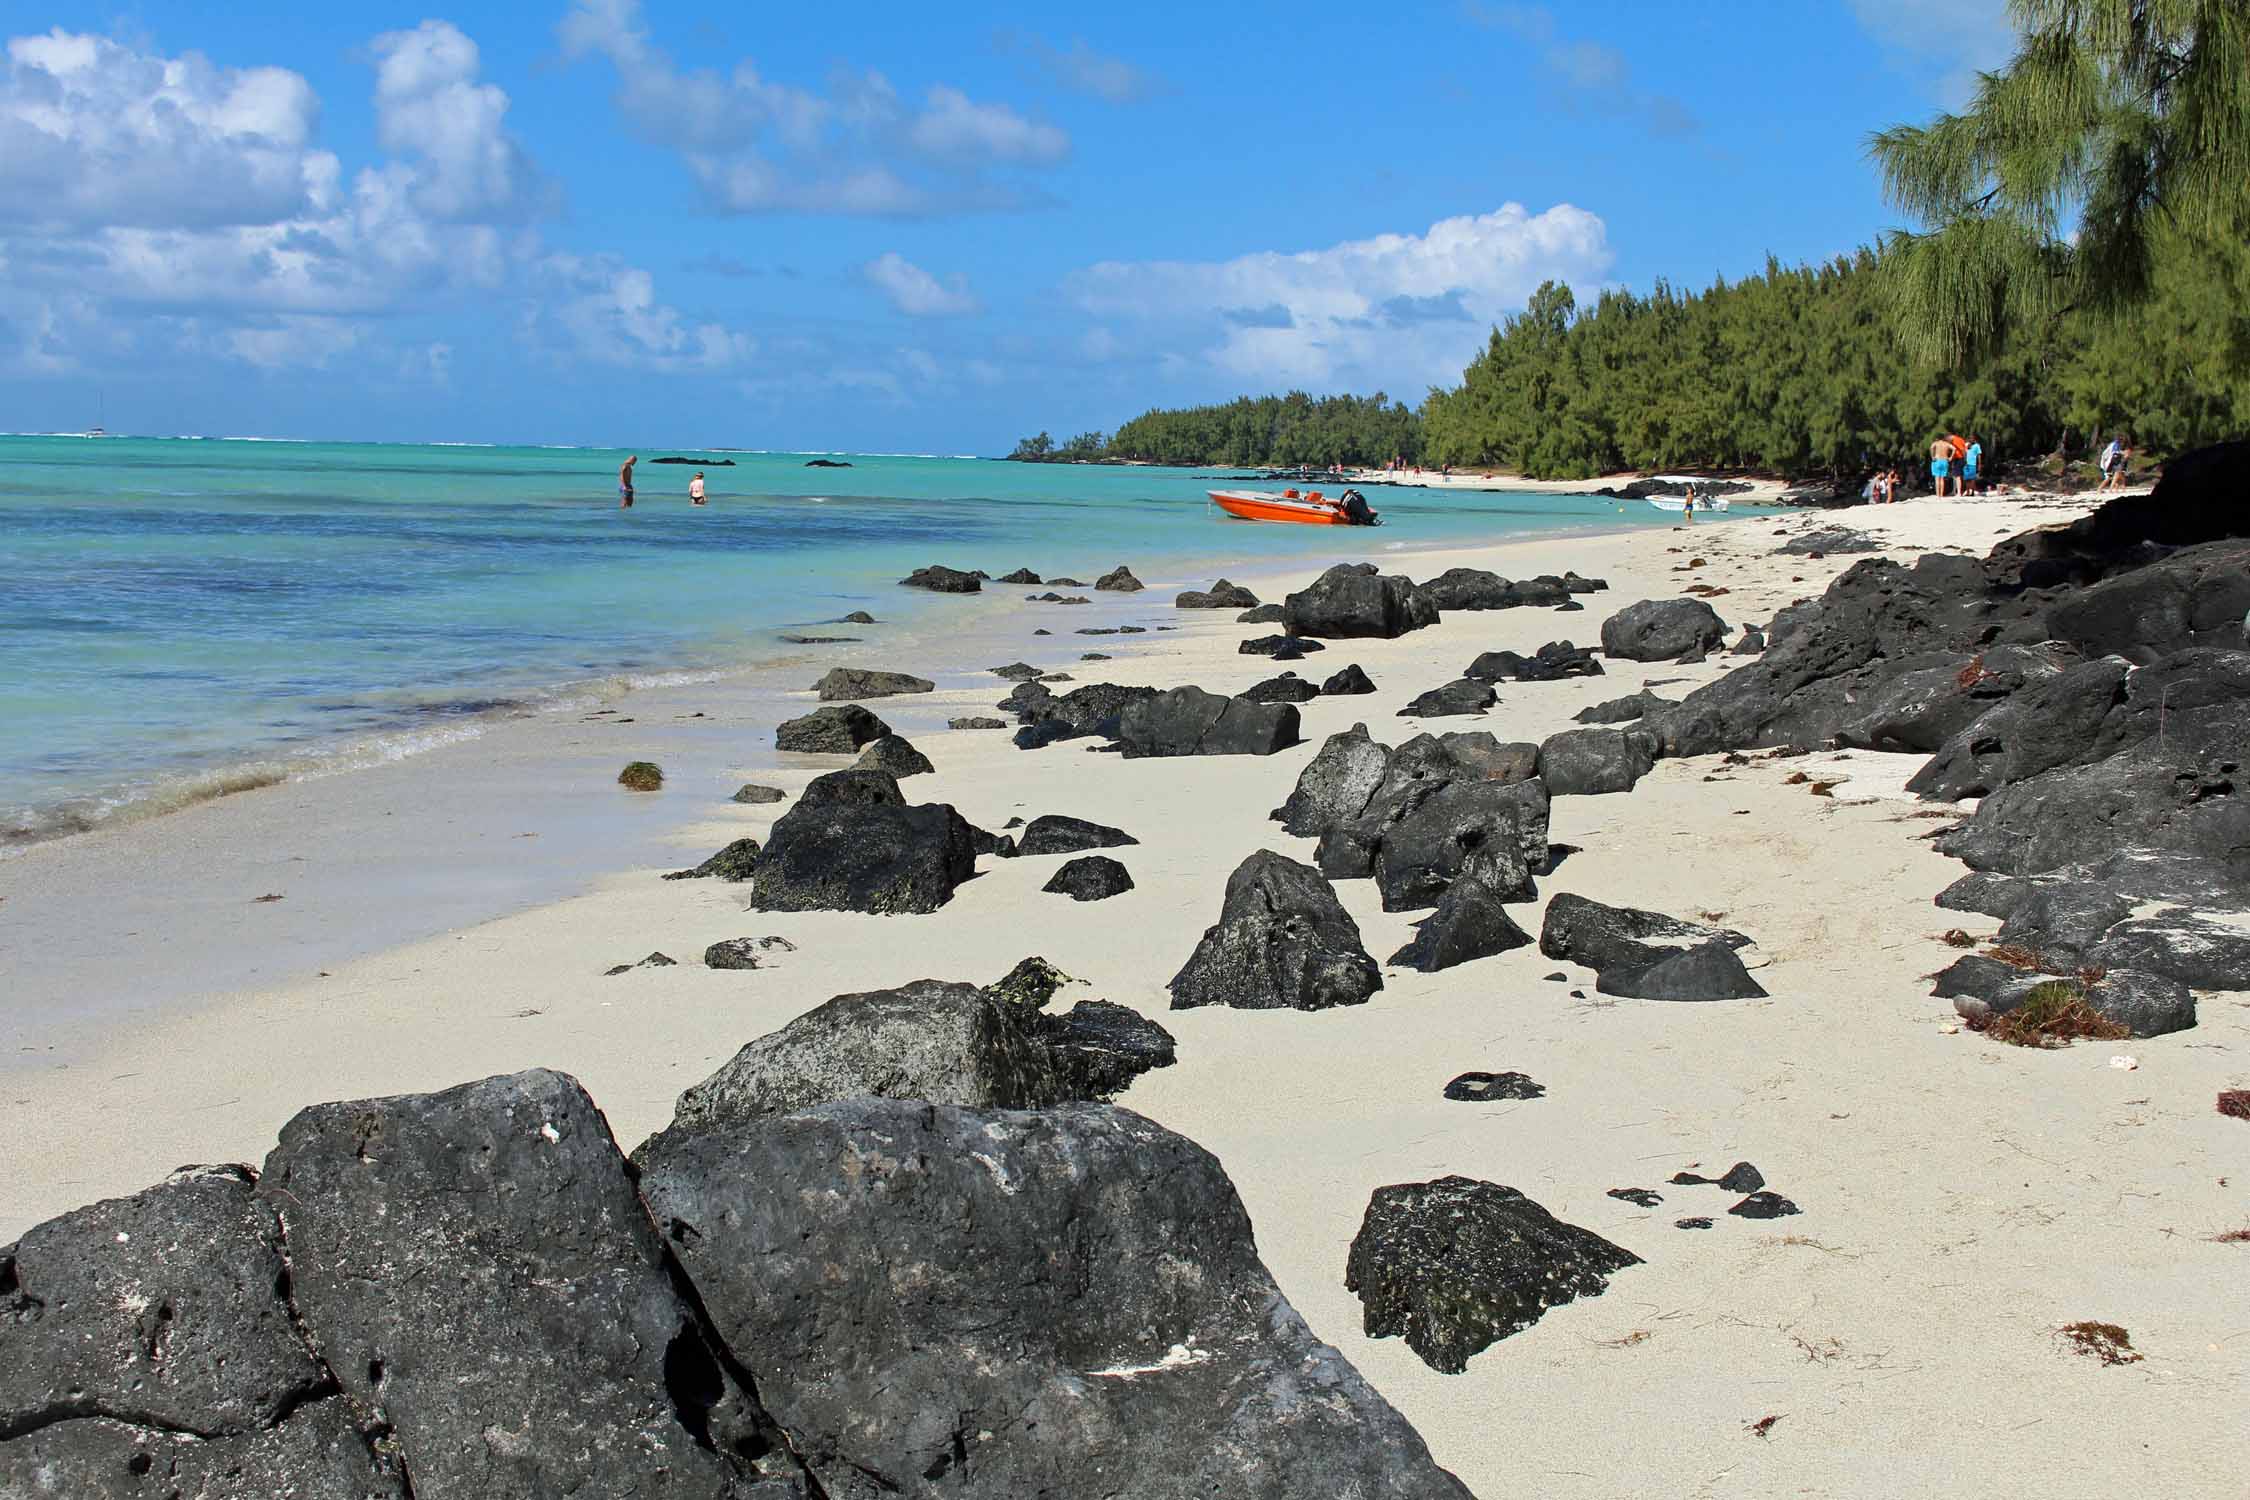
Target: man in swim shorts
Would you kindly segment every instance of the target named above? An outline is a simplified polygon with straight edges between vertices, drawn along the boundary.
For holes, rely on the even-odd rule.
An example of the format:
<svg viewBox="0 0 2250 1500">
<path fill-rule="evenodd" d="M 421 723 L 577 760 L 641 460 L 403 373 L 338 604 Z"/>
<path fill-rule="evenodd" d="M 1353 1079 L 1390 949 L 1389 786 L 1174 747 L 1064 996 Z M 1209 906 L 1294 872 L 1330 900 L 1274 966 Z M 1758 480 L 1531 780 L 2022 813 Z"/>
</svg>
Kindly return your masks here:
<svg viewBox="0 0 2250 1500">
<path fill-rule="evenodd" d="M 1931 444 L 1931 472 L 1937 497 L 1942 498 L 1947 495 L 1948 478 L 1952 454 L 1952 445 L 1948 439 L 1941 437 Z"/>
<path fill-rule="evenodd" d="M 1981 440 L 1972 434 L 1963 457 L 1962 482 L 1962 493 L 1969 493 L 1975 490 L 1979 485 L 1983 454 Z"/>
<path fill-rule="evenodd" d="M 703 471 L 697 471 L 693 476 L 688 487 L 688 494 L 693 506 L 703 506 L 707 503 L 706 498 L 705 477 Z"/>
<path fill-rule="evenodd" d="M 641 461 L 641 456 L 637 453 L 617 467 L 617 509 L 630 511 L 633 507 L 633 466 Z"/>
</svg>

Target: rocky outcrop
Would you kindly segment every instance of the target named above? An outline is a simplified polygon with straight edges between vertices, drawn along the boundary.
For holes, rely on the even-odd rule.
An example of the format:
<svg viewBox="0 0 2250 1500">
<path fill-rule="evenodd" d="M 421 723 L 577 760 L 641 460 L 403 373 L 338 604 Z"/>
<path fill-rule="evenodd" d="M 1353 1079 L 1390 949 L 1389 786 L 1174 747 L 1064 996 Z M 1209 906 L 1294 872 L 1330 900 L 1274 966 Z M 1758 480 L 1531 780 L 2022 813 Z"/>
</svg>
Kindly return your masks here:
<svg viewBox="0 0 2250 1500">
<path fill-rule="evenodd" d="M 1098 591 L 1127 592 L 1139 592 L 1145 587 L 1131 572 L 1128 566 L 1120 565 L 1114 569 L 1098 578 L 1092 586 Z"/>
<path fill-rule="evenodd" d="M 1655 737 L 1635 729 L 1590 728 L 1563 732 L 1551 736 L 1539 746 L 1537 770 L 1551 795 L 1599 795 L 1631 791 L 1656 763 L 1658 743 Z"/>
<path fill-rule="evenodd" d="M 809 796 L 776 821 L 755 868 L 751 906 L 758 910 L 831 910 L 891 914 L 932 912 L 950 900 L 955 887 L 974 873 L 973 830 L 949 804 L 895 805 L 812 801 Z"/>
<path fill-rule="evenodd" d="M 1099 849 L 1137 845 L 1139 840 L 1120 829 L 1065 815 L 1048 814 L 1033 818 L 1018 836 L 1018 852 L 1025 857 L 1080 853 Z"/>
<path fill-rule="evenodd" d="M 1604 675 L 1604 669 L 1590 648 L 1583 648 L 1565 640 L 1543 644 L 1533 656 L 1526 657 L 1512 651 L 1500 650 L 1480 654 L 1465 671 L 1464 676 L 1488 683 L 1505 680 L 1540 682 Z"/>
<path fill-rule="evenodd" d="M 1118 717 L 1116 735 L 1127 758 L 1193 755 L 1269 755 L 1301 742 L 1298 708 L 1289 703 L 1261 703 L 1214 694 L 1189 685 L 1127 704 Z"/>
<path fill-rule="evenodd" d="M 1596 970 L 1600 992 L 1638 998 L 1694 1001 L 1762 997 L 1766 992 L 1749 976 L 1737 953 L 1752 941 L 1741 933 L 1634 908 L 1611 907 L 1565 891 L 1548 901 L 1539 945 L 1542 954 Z"/>
<path fill-rule="evenodd" d="M 897 778 L 933 773 L 935 768 L 931 761 L 905 738 L 893 733 L 869 742 L 863 749 L 852 769 L 880 771 Z"/>
<path fill-rule="evenodd" d="M 879 670 L 839 667 L 830 670 L 812 686 L 822 702 L 849 701 L 895 695 L 927 693 L 934 690 L 935 684 L 930 680 L 903 673 Z"/>
<path fill-rule="evenodd" d="M 1725 624 L 1710 605 L 1699 599 L 1642 600 L 1609 617 L 1601 626 L 1602 651 L 1611 658 L 1644 662 L 1673 661 L 1685 653 L 1715 650 L 1724 642 Z"/>
<path fill-rule="evenodd" d="M 980 592 L 982 577 L 979 573 L 963 571 L 940 565 L 931 565 L 917 569 L 898 582 L 903 586 L 920 588 L 936 592 L 962 594 Z"/>
<path fill-rule="evenodd" d="M 1174 601 L 1176 607 L 1184 609 L 1245 609 L 1258 606 L 1261 602 L 1252 591 L 1221 578 L 1208 590 L 1190 590 L 1181 592 Z"/>
<path fill-rule="evenodd" d="M 1885 544 L 1876 538 L 1844 527 L 1826 526 L 1807 531 L 1776 548 L 1776 554 L 1805 557 L 1869 553 L 1883 550 Z"/>
<path fill-rule="evenodd" d="M 1258 851 L 1243 862 L 1229 878 L 1219 921 L 1207 929 L 1194 952 L 1168 986 L 1175 1010 L 1214 1004 L 1256 1009 L 1319 1009 L 1364 1002 L 1382 986 L 1380 971 L 1364 949 L 1359 930 L 1319 871 L 1269 851 Z"/>
<path fill-rule="evenodd" d="M 1641 1262 L 1641 1258 L 1583 1228 L 1563 1223 L 1514 1188 L 1455 1175 L 1433 1181 L 1377 1188 L 1348 1254 L 1345 1286 L 1362 1300 L 1364 1332 L 1371 1338 L 1403 1336 L 1412 1351 L 1440 1373 L 1460 1374 L 1476 1353 L 1538 1321 L 1548 1309 L 1606 1290 L 1610 1275 Z"/>
<path fill-rule="evenodd" d="M 665 874 L 661 878 L 668 881 L 677 880 L 715 878 L 735 882 L 751 879 L 762 847 L 756 839 L 746 837 L 731 841 L 698 866 Z"/>
<path fill-rule="evenodd" d="M 1253 703 L 1303 703 L 1322 695 L 1322 689 L 1292 672 L 1285 672 L 1274 678 L 1266 679 L 1237 695 Z"/>
<path fill-rule="evenodd" d="M 1324 638 L 1393 638 L 1437 622 L 1439 609 L 1403 575 L 1379 575 L 1371 564 L 1341 564 L 1331 568 L 1304 589 L 1286 596 L 1287 630 L 1292 636 Z"/>
<path fill-rule="evenodd" d="M 819 708 L 809 714 L 783 722 L 776 730 L 776 749 L 787 752 L 827 754 L 852 754 L 869 742 L 891 734 L 890 727 L 874 714 L 855 704 Z"/>
<path fill-rule="evenodd" d="M 1128 869 L 1115 859 L 1098 855 L 1085 855 L 1066 861 L 1042 888 L 1042 893 L 1066 895 L 1078 902 L 1098 901 L 1121 894 L 1135 888 Z"/>
</svg>

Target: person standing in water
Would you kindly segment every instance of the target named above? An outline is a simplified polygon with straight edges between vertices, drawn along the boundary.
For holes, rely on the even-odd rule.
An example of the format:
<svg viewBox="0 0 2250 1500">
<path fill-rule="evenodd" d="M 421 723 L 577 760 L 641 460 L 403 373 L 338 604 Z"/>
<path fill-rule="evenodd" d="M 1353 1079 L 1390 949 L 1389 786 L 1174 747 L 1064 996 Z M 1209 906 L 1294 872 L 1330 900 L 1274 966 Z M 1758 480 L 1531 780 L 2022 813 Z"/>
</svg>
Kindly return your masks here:
<svg viewBox="0 0 2250 1500">
<path fill-rule="evenodd" d="M 631 508 L 634 502 L 633 469 L 638 460 L 636 454 L 629 457 L 621 466 L 619 473 L 620 508 Z"/>
<path fill-rule="evenodd" d="M 695 477 L 687 482 L 687 492 L 688 502 L 693 505 L 701 505 L 703 501 L 703 472 L 700 468 L 695 473 Z"/>
<path fill-rule="evenodd" d="M 1697 499 L 1695 486 L 1691 484 L 1687 488 L 1683 501 L 1682 514 L 1685 522 L 1693 523 Z"/>
</svg>

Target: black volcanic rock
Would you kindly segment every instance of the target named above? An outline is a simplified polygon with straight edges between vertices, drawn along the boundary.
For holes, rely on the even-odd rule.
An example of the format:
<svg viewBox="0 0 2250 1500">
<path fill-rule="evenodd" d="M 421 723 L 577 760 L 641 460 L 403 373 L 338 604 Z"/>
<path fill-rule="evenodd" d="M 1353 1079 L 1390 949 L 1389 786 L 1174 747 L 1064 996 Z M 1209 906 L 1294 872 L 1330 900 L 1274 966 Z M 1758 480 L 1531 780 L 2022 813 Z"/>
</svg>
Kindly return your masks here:
<svg viewBox="0 0 2250 1500">
<path fill-rule="evenodd" d="M 1189 685 L 1129 703 L 1118 716 L 1116 734 L 1126 758 L 1234 754 L 1269 755 L 1301 742 L 1298 708 L 1288 703 L 1260 703 L 1217 695 Z"/>
<path fill-rule="evenodd" d="M 1085 902 L 1103 900 L 1133 889 L 1134 883 L 1127 868 L 1115 859 L 1099 855 L 1085 855 L 1066 861 L 1041 889 L 1043 893 L 1069 895 L 1074 901 Z"/>
<path fill-rule="evenodd" d="M 1443 1090 L 1443 1098 L 1464 1102 L 1490 1102 L 1537 1099 L 1545 1096 L 1545 1088 L 1521 1072 L 1488 1073 L 1471 1071 L 1459 1075 L 1448 1083 Z"/>
<path fill-rule="evenodd" d="M 1362 668 L 1355 663 L 1346 666 L 1326 679 L 1320 687 L 1320 694 L 1326 696 L 1364 695 L 1376 692 L 1376 686 L 1369 678 Z"/>
<path fill-rule="evenodd" d="M 1247 857 L 1229 878 L 1219 921 L 1205 932 L 1195 951 L 1168 986 L 1175 1010 L 1213 1004 L 1256 1009 L 1294 1008 L 1308 1010 L 1363 1003 L 1383 985 L 1379 970 L 1365 950 L 1357 927 L 1319 871 L 1266 850 Z"/>
<path fill-rule="evenodd" d="M 775 822 L 753 876 L 752 907 L 758 910 L 834 910 L 888 914 L 932 912 L 949 901 L 955 887 L 974 873 L 975 848 L 971 828 L 950 805 L 860 805 L 803 801 Z"/>
<path fill-rule="evenodd" d="M 732 882 L 748 880 L 753 875 L 761 844 L 756 839 L 746 837 L 731 841 L 699 865 L 692 868 L 667 873 L 660 878 L 668 881 L 691 879 L 716 878 Z"/>
<path fill-rule="evenodd" d="M 1121 565 L 1096 580 L 1092 586 L 1098 591 L 1139 592 L 1145 587 L 1131 572 L 1128 566 Z"/>
<path fill-rule="evenodd" d="M 909 576 L 899 581 L 902 586 L 915 587 L 941 593 L 975 593 L 981 590 L 981 575 L 940 565 L 932 565 L 914 570 Z"/>
<path fill-rule="evenodd" d="M 1342 564 L 1331 568 L 1304 589 L 1285 597 L 1288 633 L 1292 636 L 1330 638 L 1393 638 L 1437 622 L 1439 609 L 1404 576 L 1376 574 L 1371 565 Z"/>
<path fill-rule="evenodd" d="M 1280 676 L 1262 681 L 1243 691 L 1239 696 L 1248 701 L 1260 703 L 1303 703 L 1321 695 L 1322 690 L 1293 672 L 1284 672 Z"/>
<path fill-rule="evenodd" d="M 1601 632 L 1602 650 L 1612 658 L 1645 662 L 1671 661 L 1688 652 L 1716 650 L 1724 641 L 1725 625 L 1710 605 L 1699 599 L 1678 598 L 1637 602 L 1604 621 Z"/>
<path fill-rule="evenodd" d="M 1221 578 L 1208 590 L 1198 591 L 1194 590 L 1184 591 L 1175 597 L 1175 606 L 1184 609 L 1246 609 L 1258 606 L 1260 602 L 1254 592 Z"/>
<path fill-rule="evenodd" d="M 1420 694 L 1397 713 L 1401 717 L 1419 717 L 1423 718 L 1476 715 L 1495 705 L 1498 697 L 1486 683 L 1469 678 L 1461 678 Z"/>
<path fill-rule="evenodd" d="M 898 672 L 841 667 L 828 671 L 813 687 L 821 702 L 852 701 L 866 698 L 932 692 L 936 685 L 930 680 Z"/>
<path fill-rule="evenodd" d="M 1107 848 L 1137 845 L 1140 841 L 1120 829 L 1069 816 L 1048 814 L 1035 817 L 1018 836 L 1018 848 L 1021 855 L 1034 857 L 1058 854 L 1072 854 Z"/>
<path fill-rule="evenodd" d="M 889 726 L 874 714 L 855 704 L 823 707 L 801 717 L 783 722 L 776 730 L 776 745 L 779 750 L 798 753 L 851 754 L 871 741 L 892 733 Z"/>
</svg>

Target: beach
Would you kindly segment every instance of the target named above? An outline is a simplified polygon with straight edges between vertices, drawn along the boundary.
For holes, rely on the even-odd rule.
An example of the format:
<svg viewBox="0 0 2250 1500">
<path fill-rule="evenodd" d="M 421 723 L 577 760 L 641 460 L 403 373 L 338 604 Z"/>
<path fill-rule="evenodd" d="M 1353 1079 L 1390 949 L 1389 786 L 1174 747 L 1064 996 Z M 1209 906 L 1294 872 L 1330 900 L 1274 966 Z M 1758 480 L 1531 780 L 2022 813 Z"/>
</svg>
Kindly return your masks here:
<svg viewBox="0 0 2250 1500">
<path fill-rule="evenodd" d="M 1021 752 L 1001 730 L 945 730 L 947 718 L 990 713 L 1009 683 L 957 670 L 932 693 L 868 701 L 936 765 L 903 788 L 989 829 L 1052 812 L 1125 828 L 1135 890 L 1085 905 L 1041 892 L 1055 859 L 990 860 L 931 916 L 746 912 L 747 886 L 661 879 L 787 810 L 726 800 L 746 780 L 796 790 L 843 759 L 775 753 L 775 723 L 814 706 L 803 686 L 837 663 L 914 672 L 963 645 L 1092 681 L 1238 692 L 1280 669 L 1239 651 L 1234 610 L 1174 610 L 1171 593 L 1213 581 L 1149 568 L 1150 589 L 1080 607 L 1022 603 L 1019 589 L 916 602 L 917 634 L 803 649 L 798 687 L 661 681 L 353 775 L 289 782 L 34 850 L 0 867 L 0 907 L 17 991 L 0 1078 L 0 1241 L 80 1203 L 139 1190 L 183 1162 L 258 1161 L 297 1108 L 547 1066 L 581 1079 L 628 1150 L 670 1120 L 675 1098 L 738 1049 L 835 995 L 929 978 L 989 983 L 1034 953 L 1084 982 L 1059 998 L 1107 998 L 1162 1022 L 1178 1038 L 1178 1065 L 1141 1076 L 1116 1102 L 1202 1144 L 1226 1167 L 1283 1294 L 1422 1432 L 1435 1458 L 1480 1495 L 2057 1493 L 2227 1494 L 2243 1470 L 2239 1396 L 2250 1370 L 2250 1251 L 2214 1238 L 2250 1222 L 2239 1125 L 2211 1112 L 2214 1090 L 2245 1087 L 2250 1011 L 2232 994 L 2206 998 L 2195 1029 L 2156 1039 L 2022 1050 L 1964 1030 L 1926 978 L 1957 956 L 1937 934 L 1998 924 L 1930 904 L 1962 867 L 1930 848 L 1928 807 L 1902 788 L 1927 757 L 1866 752 L 1663 758 L 1631 793 L 1556 798 L 1551 837 L 1576 849 L 1539 887 L 1739 928 L 1768 998 L 1689 1005 L 1612 998 L 1531 946 L 1429 975 L 1393 968 L 1371 1003 L 1321 1012 L 1168 1009 L 1165 986 L 1217 914 L 1227 875 L 1256 849 L 1311 856 L 1268 818 L 1326 737 L 1359 722 L 1389 744 L 1429 727 L 1540 742 L 1590 705 L 1647 687 L 1673 699 L 1741 663 L 1606 663 L 1604 676 L 1503 684 L 1483 717 L 1409 721 L 1397 710 L 1486 651 L 1596 640 L 1609 613 L 1702 584 L 1734 634 L 1821 590 L 1859 558 L 1776 555 L 1780 543 L 1834 519 L 1816 512 L 1383 554 L 1346 535 L 1329 556 L 1261 560 L 1226 575 L 1270 601 L 1348 555 L 1424 579 L 1449 565 L 1606 578 L 1583 610 L 1462 613 L 1396 639 L 1338 640 L 1290 668 L 1315 681 L 1356 662 L 1379 691 L 1303 704 L 1304 743 L 1273 756 L 1090 757 L 1079 740 Z M 1395 1340 L 1365 1337 L 1343 1260 L 1374 1188 L 1455 1174 L 1509 1185 L 1645 1260 L 1443 1376 Z M 1848 513 L 1892 555 L 1983 553 L 2004 536 L 2085 513 L 2083 500 L 1928 500 Z M 1731 1194 L 1667 1180 L 1743 1160 L 1803 1212 L 1765 1223 L 1727 1216 Z M 1385 913 L 1368 881 L 1335 887 L 1378 959 L 1408 939 L 1417 913 Z M 1446 1081 L 1467 1070 L 1526 1072 L 1546 1096 L 1491 1106 L 1443 1099 Z M 2056 1330 L 2086 1318 L 2128 1327 L 2142 1362 L 2110 1367 L 2070 1352 Z M 791 944 L 746 973 L 697 963 L 709 943 L 772 934 Z M 626 793 L 613 778 L 629 758 L 665 764 L 662 792 Z M 1001 571 L 1017 558 L 949 547 L 940 561 Z M 1619 1187 L 1659 1192 L 1651 1209 L 1607 1195 Z M 658 951 L 679 962 L 608 974 Z M 1132 556 L 1083 559 L 1086 579 Z"/>
</svg>

